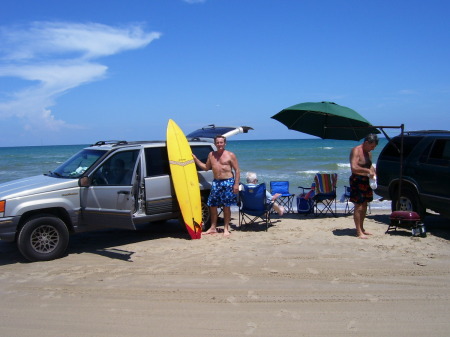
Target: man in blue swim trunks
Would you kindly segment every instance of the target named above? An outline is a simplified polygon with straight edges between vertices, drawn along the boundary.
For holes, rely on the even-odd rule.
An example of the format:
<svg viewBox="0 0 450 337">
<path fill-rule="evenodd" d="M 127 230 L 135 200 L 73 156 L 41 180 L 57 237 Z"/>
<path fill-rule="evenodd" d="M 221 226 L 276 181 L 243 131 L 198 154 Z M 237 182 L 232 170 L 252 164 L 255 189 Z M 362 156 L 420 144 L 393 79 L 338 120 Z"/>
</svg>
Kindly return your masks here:
<svg viewBox="0 0 450 337">
<path fill-rule="evenodd" d="M 210 194 L 207 203 L 211 211 L 211 228 L 204 234 L 212 234 L 217 233 L 217 220 L 218 218 L 217 207 L 223 207 L 224 217 L 224 236 L 230 236 L 229 225 L 231 217 L 231 211 L 230 206 L 237 204 L 237 196 L 239 189 L 240 175 L 240 171 L 237 159 L 234 153 L 225 150 L 226 142 L 226 138 L 220 135 L 214 138 L 214 142 L 217 150 L 209 153 L 208 158 L 206 163 L 201 162 L 194 154 L 193 156 L 194 160 L 198 167 L 206 171 L 212 169 L 214 177 Z"/>
</svg>

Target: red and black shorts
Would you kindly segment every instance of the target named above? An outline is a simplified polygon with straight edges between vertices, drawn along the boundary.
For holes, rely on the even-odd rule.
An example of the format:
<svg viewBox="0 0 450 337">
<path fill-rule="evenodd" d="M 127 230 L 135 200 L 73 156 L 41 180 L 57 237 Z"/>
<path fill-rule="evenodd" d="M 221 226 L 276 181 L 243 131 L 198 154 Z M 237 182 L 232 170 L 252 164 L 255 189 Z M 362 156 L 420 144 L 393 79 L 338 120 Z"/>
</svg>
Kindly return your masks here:
<svg viewBox="0 0 450 337">
<path fill-rule="evenodd" d="M 349 179 L 350 187 L 350 201 L 356 204 L 361 204 L 365 202 L 369 202 L 373 201 L 373 191 L 369 184 L 369 177 L 365 176 L 358 175 L 352 174 Z"/>
</svg>

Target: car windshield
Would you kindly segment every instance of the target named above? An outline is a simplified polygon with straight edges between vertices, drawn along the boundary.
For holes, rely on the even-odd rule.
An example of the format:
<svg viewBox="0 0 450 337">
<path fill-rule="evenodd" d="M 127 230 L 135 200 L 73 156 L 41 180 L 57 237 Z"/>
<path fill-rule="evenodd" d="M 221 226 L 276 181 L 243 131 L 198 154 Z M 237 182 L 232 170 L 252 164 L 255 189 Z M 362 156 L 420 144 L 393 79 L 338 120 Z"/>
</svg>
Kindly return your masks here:
<svg viewBox="0 0 450 337">
<path fill-rule="evenodd" d="M 105 154 L 105 150 L 84 149 L 73 156 L 53 171 L 48 174 L 49 176 L 61 178 L 78 178 L 87 170 L 101 157 Z"/>
</svg>

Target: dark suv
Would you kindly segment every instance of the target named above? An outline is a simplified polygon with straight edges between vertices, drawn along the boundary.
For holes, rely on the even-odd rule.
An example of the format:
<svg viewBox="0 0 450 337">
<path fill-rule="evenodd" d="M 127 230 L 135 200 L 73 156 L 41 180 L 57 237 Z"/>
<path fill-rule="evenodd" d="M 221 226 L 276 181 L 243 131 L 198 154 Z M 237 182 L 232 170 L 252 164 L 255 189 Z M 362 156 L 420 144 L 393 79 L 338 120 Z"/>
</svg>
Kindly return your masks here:
<svg viewBox="0 0 450 337">
<path fill-rule="evenodd" d="M 377 168 L 378 187 L 375 192 L 382 197 L 392 201 L 392 210 L 403 210 L 416 211 L 423 219 L 427 208 L 450 219 L 450 131 L 415 131 L 404 133 L 403 158 L 403 177 L 401 185 L 401 195 L 399 201 L 399 189 L 400 157 L 399 151 L 401 136 L 396 136 L 387 144 L 378 157 Z"/>
</svg>

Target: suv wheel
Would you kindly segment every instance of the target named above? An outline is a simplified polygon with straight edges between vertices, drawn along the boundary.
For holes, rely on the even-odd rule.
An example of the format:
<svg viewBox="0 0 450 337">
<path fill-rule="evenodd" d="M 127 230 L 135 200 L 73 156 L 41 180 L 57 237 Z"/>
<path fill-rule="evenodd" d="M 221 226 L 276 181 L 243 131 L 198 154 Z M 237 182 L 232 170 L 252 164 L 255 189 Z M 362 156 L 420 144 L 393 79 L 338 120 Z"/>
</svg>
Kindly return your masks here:
<svg viewBox="0 0 450 337">
<path fill-rule="evenodd" d="M 69 241 L 69 232 L 64 222 L 55 216 L 47 215 L 30 218 L 20 230 L 17 242 L 18 247 L 22 255 L 27 259 L 31 261 L 46 261 L 58 258 L 62 256 L 66 249 Z"/>
<path fill-rule="evenodd" d="M 392 197 L 391 209 L 394 211 L 398 210 L 401 211 L 408 211 L 417 212 L 422 219 L 425 214 L 425 210 L 421 204 L 418 195 L 416 191 L 409 187 L 403 187 L 402 190 L 400 200 L 398 200 L 398 191 L 396 191 Z"/>
</svg>

